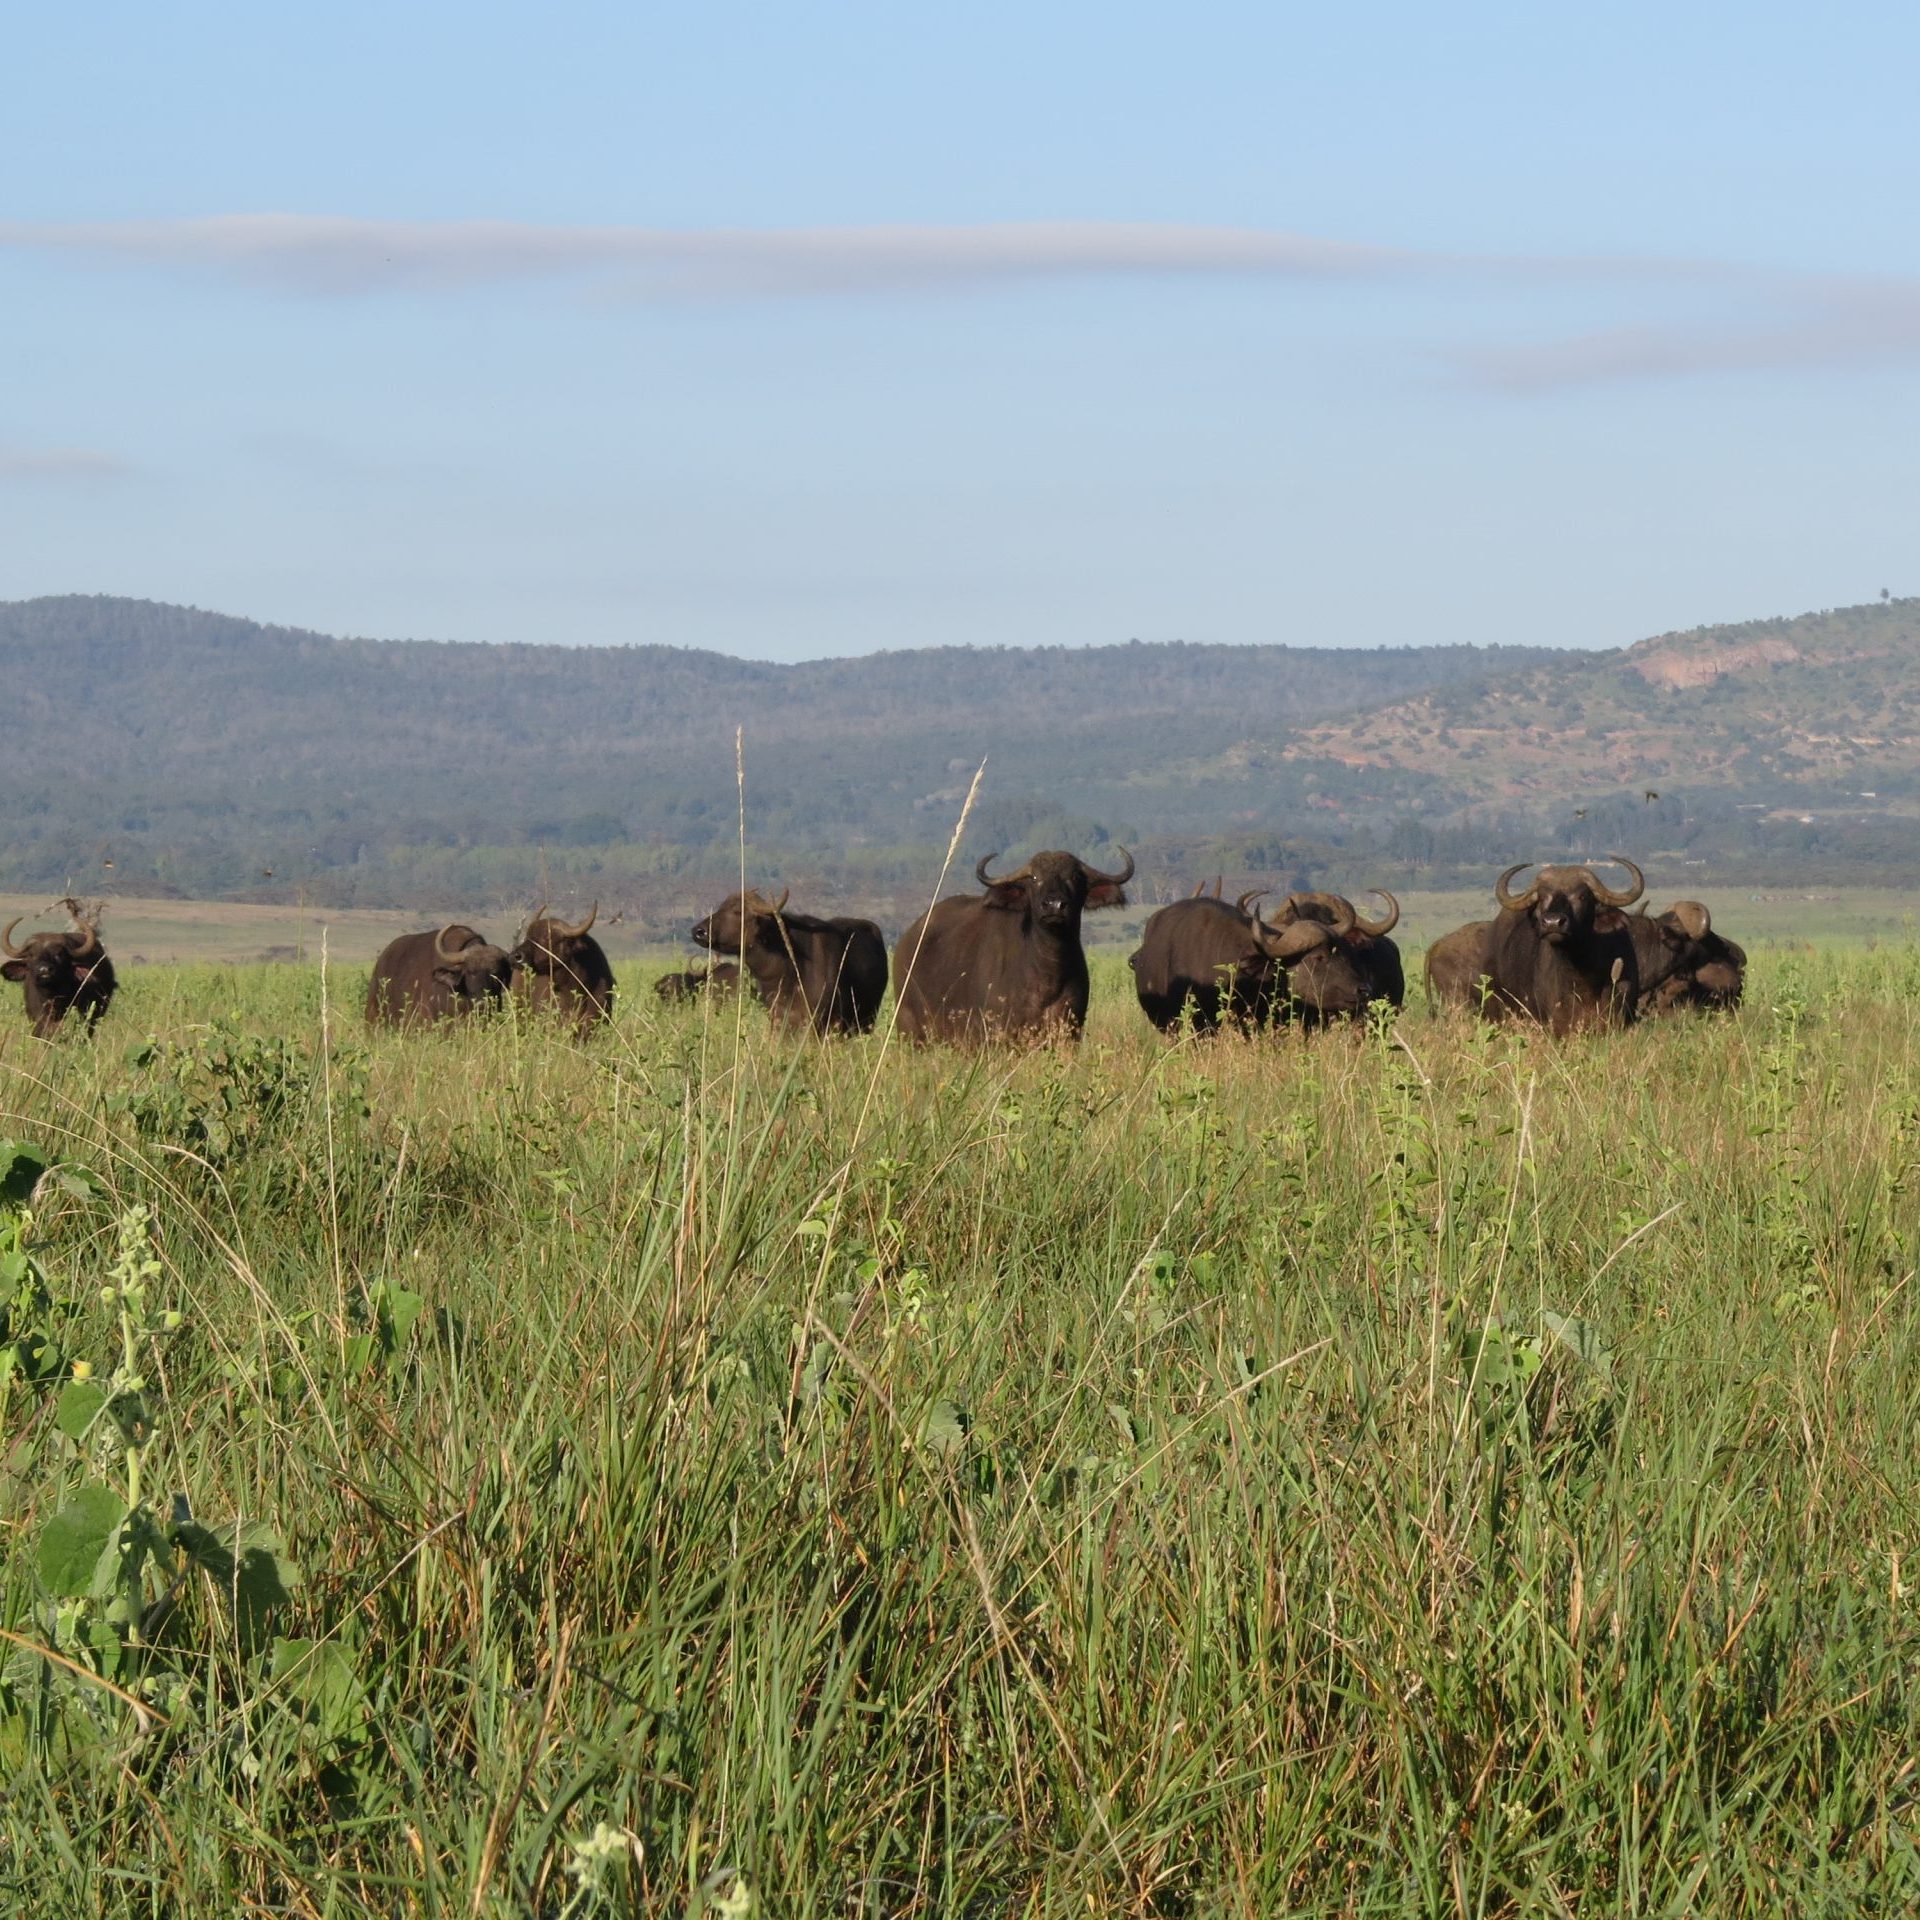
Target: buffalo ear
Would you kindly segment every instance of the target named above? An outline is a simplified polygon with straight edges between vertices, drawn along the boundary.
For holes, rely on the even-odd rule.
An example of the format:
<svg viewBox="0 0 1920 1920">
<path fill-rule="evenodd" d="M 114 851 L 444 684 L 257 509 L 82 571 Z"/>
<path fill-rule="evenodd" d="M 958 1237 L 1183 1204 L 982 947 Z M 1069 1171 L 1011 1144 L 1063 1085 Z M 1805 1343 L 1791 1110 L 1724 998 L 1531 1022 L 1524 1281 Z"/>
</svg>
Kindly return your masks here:
<svg viewBox="0 0 1920 1920">
<path fill-rule="evenodd" d="M 1604 908 L 1594 916 L 1593 928 L 1596 932 L 1610 934 L 1626 932 L 1628 928 L 1627 916 L 1617 909 Z"/>
<path fill-rule="evenodd" d="M 451 988 L 456 988 L 463 984 L 464 978 L 463 970 L 456 966 L 438 966 L 433 969 L 434 979 Z"/>
<path fill-rule="evenodd" d="M 19 982 L 26 980 L 28 969 L 26 961 L 22 959 L 9 959 L 0 964 L 0 976 L 9 981 Z"/>
<path fill-rule="evenodd" d="M 1095 910 L 1126 905 L 1124 886 L 1108 881 L 1102 881 L 1090 888 L 1084 903 L 1085 910 Z"/>
<path fill-rule="evenodd" d="M 1018 911 L 1024 909 L 1027 903 L 1027 890 L 1025 882 L 1016 880 L 989 882 L 984 903 L 988 907 L 1000 910 Z"/>
</svg>

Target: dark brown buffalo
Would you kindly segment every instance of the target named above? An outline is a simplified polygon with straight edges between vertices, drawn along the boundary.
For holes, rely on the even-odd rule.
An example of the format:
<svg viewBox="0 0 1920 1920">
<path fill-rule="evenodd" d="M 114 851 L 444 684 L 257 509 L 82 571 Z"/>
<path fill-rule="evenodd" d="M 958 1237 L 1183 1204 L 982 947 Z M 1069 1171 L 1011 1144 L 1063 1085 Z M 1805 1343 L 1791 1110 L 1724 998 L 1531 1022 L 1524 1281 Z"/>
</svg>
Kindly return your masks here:
<svg viewBox="0 0 1920 1920">
<path fill-rule="evenodd" d="M 12 937 L 22 915 L 9 922 L 0 936 L 0 949 L 6 957 L 0 964 L 0 977 L 23 985 L 26 1014 L 36 1034 L 48 1038 L 70 1014 L 89 1032 L 107 1009 L 117 985 L 113 966 L 103 950 L 96 925 L 72 899 L 61 902 L 74 922 L 71 932 L 33 934 L 24 944 L 16 945 Z"/>
<path fill-rule="evenodd" d="M 515 968 L 515 988 L 535 1013 L 555 1012 L 584 1032 L 611 1015 L 616 982 L 603 949 L 590 933 L 597 916 L 597 901 L 582 922 L 571 926 L 551 916 L 544 904 L 530 919 L 510 956 Z"/>
<path fill-rule="evenodd" d="M 1425 975 L 1431 1011 L 1447 1005 L 1476 1011 L 1491 983 L 1488 971 L 1488 944 L 1493 925 L 1491 919 L 1469 923 L 1435 940 L 1425 954 Z"/>
<path fill-rule="evenodd" d="M 694 941 L 717 955 L 735 955 L 776 1024 L 822 1033 L 867 1032 L 873 1027 L 887 984 L 887 960 L 883 934 L 873 921 L 852 917 L 823 918 L 787 911 L 788 889 L 774 902 L 752 890 L 731 896 L 690 930 Z"/>
<path fill-rule="evenodd" d="M 1123 870 L 1112 875 L 1089 867 L 1069 852 L 1036 853 L 1017 873 L 996 880 L 987 873 L 992 854 L 978 862 L 976 876 L 985 893 L 942 899 L 904 933 L 894 951 L 894 981 L 901 1029 L 910 1039 L 966 1041 L 1077 1038 L 1085 1021 L 1090 978 L 1080 935 L 1082 912 L 1125 904 L 1124 886 L 1136 869 L 1129 853 Z"/>
<path fill-rule="evenodd" d="M 1200 893 L 1157 910 L 1143 927 L 1142 944 L 1130 958 L 1140 1006 L 1155 1026 L 1170 1032 L 1186 1018 L 1201 1032 L 1226 1024 L 1245 1030 L 1294 1018 L 1308 1025 L 1360 1011 L 1367 999 L 1367 978 L 1339 929 L 1316 918 L 1296 916 L 1290 923 L 1269 925 L 1248 908 L 1258 894 L 1248 893 L 1232 904 Z"/>
<path fill-rule="evenodd" d="M 738 966 L 730 962 L 717 962 L 706 967 L 665 974 L 653 984 L 655 993 L 664 1001 L 678 1001 L 690 999 L 709 993 L 728 994 L 737 990 L 740 974 Z"/>
<path fill-rule="evenodd" d="M 1739 1006 L 1744 987 L 1745 951 L 1713 930 L 1709 909 L 1699 901 L 1680 901 L 1656 917 L 1642 911 L 1628 917 L 1628 928 L 1635 950 L 1639 976 L 1638 1011 L 1641 1017 L 1683 1009 L 1726 1010 Z"/>
<path fill-rule="evenodd" d="M 1405 1003 L 1404 967 L 1397 944 L 1389 936 L 1401 917 L 1397 898 L 1384 890 L 1375 890 L 1388 906 L 1384 917 L 1370 921 L 1360 916 L 1352 902 L 1343 896 L 1321 891 L 1289 893 L 1271 918 L 1273 925 L 1286 926 L 1309 920 L 1333 928 L 1366 982 L 1366 1001 L 1385 1001 L 1397 1010 Z"/>
<path fill-rule="evenodd" d="M 451 923 L 442 929 L 399 936 L 376 959 L 367 999 L 367 1018 L 370 1025 L 411 1025 L 458 1017 L 499 1007 L 510 986 L 513 969 L 511 956 L 464 923 Z"/>
<path fill-rule="evenodd" d="M 1519 862 L 1501 874 L 1494 890 L 1501 909 L 1487 936 L 1486 970 L 1492 986 L 1481 1003 L 1484 1016 L 1495 1021 L 1522 1018 L 1538 1022 L 1556 1035 L 1626 1026 L 1634 1020 L 1639 989 L 1638 964 L 1624 909 L 1641 896 L 1645 879 L 1636 865 L 1615 854 L 1610 859 L 1634 877 L 1630 890 L 1612 889 L 1586 865 L 1540 865 L 1525 892 L 1514 894 L 1510 882 L 1531 863 Z"/>
</svg>

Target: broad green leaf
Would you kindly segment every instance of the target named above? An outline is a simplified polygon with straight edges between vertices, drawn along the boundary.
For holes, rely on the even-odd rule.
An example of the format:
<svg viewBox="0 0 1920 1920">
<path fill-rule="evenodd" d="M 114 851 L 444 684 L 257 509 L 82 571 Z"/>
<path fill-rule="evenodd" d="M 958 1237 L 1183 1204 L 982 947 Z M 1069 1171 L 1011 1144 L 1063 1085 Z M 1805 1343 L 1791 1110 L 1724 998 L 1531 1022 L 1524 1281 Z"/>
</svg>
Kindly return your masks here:
<svg viewBox="0 0 1920 1920">
<path fill-rule="evenodd" d="M 108 1402 L 107 1388 L 97 1380 L 90 1380 L 72 1381 L 61 1390 L 56 1407 L 55 1420 L 60 1431 L 72 1440 L 79 1441 L 84 1437 Z"/>
<path fill-rule="evenodd" d="M 274 1642 L 270 1676 L 288 1700 L 298 1705 L 324 1741 L 337 1741 L 350 1735 L 365 1716 L 365 1691 L 345 1650 L 333 1641 L 280 1639 Z"/>
<path fill-rule="evenodd" d="M 384 1291 L 384 1309 L 389 1326 L 392 1350 L 397 1353 L 406 1347 L 412 1331 L 426 1305 L 424 1297 L 400 1287 L 388 1286 Z"/>
<path fill-rule="evenodd" d="M 922 1445 L 943 1456 L 952 1457 L 964 1451 L 971 1424 L 970 1416 L 962 1406 L 948 1399 L 940 1399 L 930 1407 L 922 1423 L 920 1439 Z"/>
<path fill-rule="evenodd" d="M 98 1564 L 110 1547 L 117 1547 L 116 1534 L 127 1512 L 124 1500 L 110 1488 L 96 1483 L 84 1486 L 49 1521 L 41 1536 L 38 1552 L 38 1573 L 46 1592 L 57 1597 L 81 1597 L 90 1592 Z"/>
<path fill-rule="evenodd" d="M 1610 1386 L 1612 1382 L 1612 1356 L 1595 1328 L 1584 1319 L 1548 1310 L 1541 1315 L 1547 1337 L 1571 1352 L 1581 1363 L 1591 1370 L 1602 1385 Z"/>
</svg>

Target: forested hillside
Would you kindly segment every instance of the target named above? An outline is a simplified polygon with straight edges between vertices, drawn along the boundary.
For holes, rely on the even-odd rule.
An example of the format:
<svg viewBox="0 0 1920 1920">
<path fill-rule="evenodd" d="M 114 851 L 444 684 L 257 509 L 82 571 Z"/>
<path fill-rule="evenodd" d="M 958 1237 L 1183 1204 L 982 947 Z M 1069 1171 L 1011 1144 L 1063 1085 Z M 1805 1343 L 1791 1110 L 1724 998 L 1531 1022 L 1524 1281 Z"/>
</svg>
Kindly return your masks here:
<svg viewBox="0 0 1920 1920">
<path fill-rule="evenodd" d="M 1310 720 L 1545 659 L 1539 650 L 1412 647 L 1380 651 L 1139 643 L 1091 650 L 939 649 L 783 666 L 662 647 L 604 649 L 340 640 L 191 610 L 100 596 L 0 605 L 0 663 L 16 696 L 0 791 L 8 826 L 0 881 L 36 886 L 108 870 L 118 885 L 266 895 L 297 883 L 317 897 L 370 905 L 526 891 L 543 850 L 550 872 L 593 868 L 643 887 L 649 876 L 724 869 L 737 860 L 736 728 L 743 730 L 748 833 L 770 855 L 846 867 L 882 884 L 926 873 L 926 849 L 945 845 L 975 766 L 990 760 L 976 840 L 1009 845 L 1031 836 L 1098 843 L 1118 833 L 1210 832 L 1221 820 L 1207 777 L 1167 772 L 1202 765 L 1254 729 L 1283 734 Z M 1238 824 L 1278 831 L 1282 810 L 1235 792 Z"/>
<path fill-rule="evenodd" d="M 738 866 L 735 728 L 743 733 L 747 829 L 757 873 L 803 877 L 883 907 L 923 890 L 982 757 L 989 770 L 967 846 L 1146 844 L 1169 886 L 1200 866 L 1299 879 L 1354 866 L 1399 880 L 1477 871 L 1509 851 L 1619 844 L 1729 871 L 1844 868 L 1855 877 L 1891 877 L 1902 865 L 1920 786 L 1920 601 L 1674 635 L 1605 653 L 1411 646 L 1379 650 L 1137 643 L 1090 649 L 936 649 L 782 666 L 665 647 L 602 649 L 340 639 L 147 602 L 76 596 L 0 605 L 0 656 L 13 721 L 0 771 L 0 884 L 318 900 L 369 906 L 520 901 L 541 885 L 606 893 L 641 919 L 675 920 L 686 894 Z"/>
</svg>

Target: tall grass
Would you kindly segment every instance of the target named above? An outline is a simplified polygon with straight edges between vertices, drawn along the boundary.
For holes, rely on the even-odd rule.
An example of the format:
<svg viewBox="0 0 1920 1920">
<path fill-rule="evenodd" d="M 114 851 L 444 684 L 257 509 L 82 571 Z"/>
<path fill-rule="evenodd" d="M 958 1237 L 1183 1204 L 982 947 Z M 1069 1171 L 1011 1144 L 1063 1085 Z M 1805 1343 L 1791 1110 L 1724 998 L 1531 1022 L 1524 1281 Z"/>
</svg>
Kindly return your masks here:
<svg viewBox="0 0 1920 1920">
<path fill-rule="evenodd" d="M 1920 1229 L 1920 953 L 1769 956 L 1742 1016 L 1563 1045 L 1409 1014 L 1394 1031 L 1165 1045 L 1131 1009 L 1123 965 L 1100 961 L 1087 1043 L 1026 1058 L 782 1038 L 746 1003 L 668 1010 L 629 990 L 615 1031 L 584 1047 L 525 1024 L 368 1039 L 352 979 L 276 968 L 137 972 L 93 1045 L 0 1038 L 0 1132 L 53 1158 L 23 1230 L 57 1367 L 4 1390 L 0 1885 L 20 1914 L 1895 1914 L 1920 1909 L 1920 1470 L 1915 1238 Z M 61 1431 L 73 1360 L 114 1365 L 130 1309 L 100 1296 L 146 1232 L 158 1266 L 135 1325 L 152 1425 L 138 1467 L 161 1529 L 135 1627 L 43 1581 L 46 1530 L 87 1483 L 125 1490 L 128 1440 L 111 1419 Z M 235 1548 L 195 1560 L 180 1516 Z M 247 1543 L 285 1584 L 243 1578 Z"/>
</svg>

